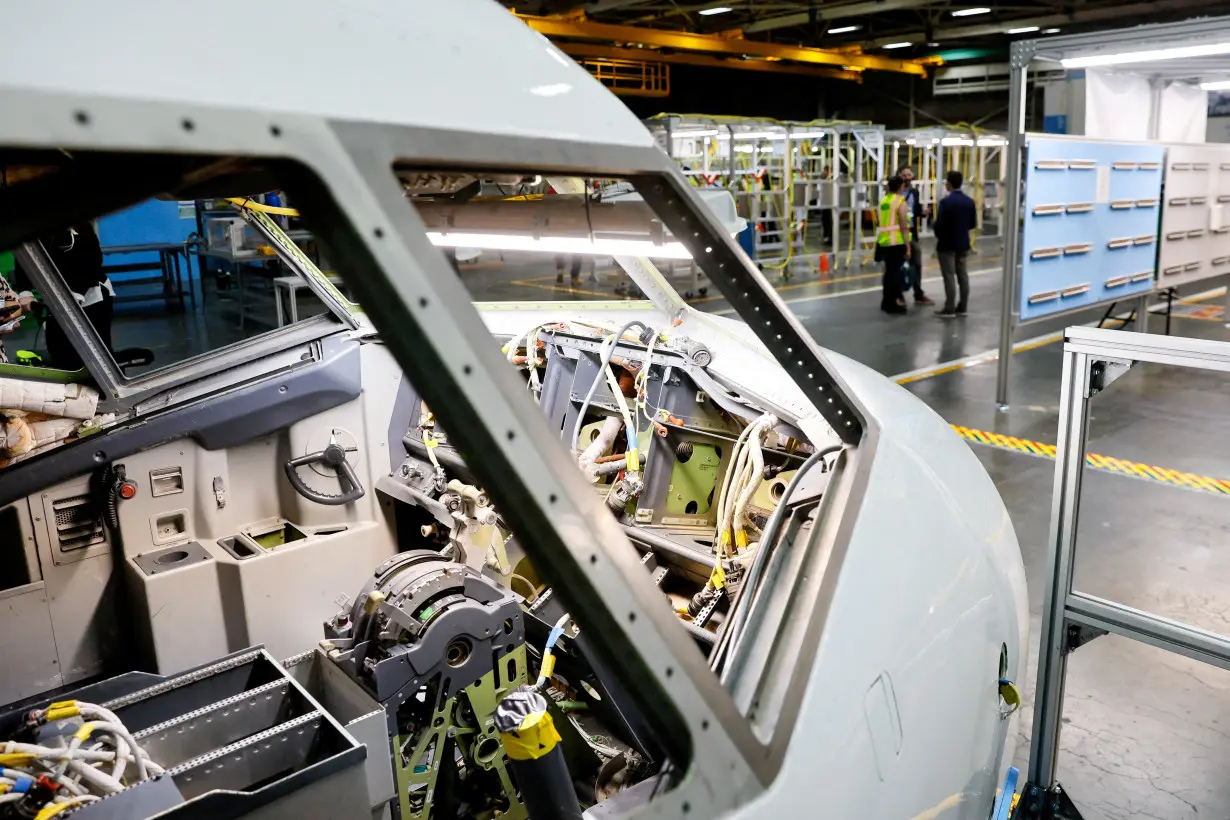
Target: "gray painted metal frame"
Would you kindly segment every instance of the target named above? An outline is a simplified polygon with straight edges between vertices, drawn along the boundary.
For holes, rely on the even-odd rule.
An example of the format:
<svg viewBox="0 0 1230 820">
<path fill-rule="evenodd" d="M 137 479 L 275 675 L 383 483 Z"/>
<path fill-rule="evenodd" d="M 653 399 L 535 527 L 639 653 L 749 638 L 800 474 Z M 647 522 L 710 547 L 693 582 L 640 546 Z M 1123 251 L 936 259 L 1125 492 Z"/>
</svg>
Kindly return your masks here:
<svg viewBox="0 0 1230 820">
<path fill-rule="evenodd" d="M 661 152 L 652 146 L 634 148 L 557 139 L 473 133 L 460 140 L 452 130 L 323 119 L 319 116 L 107 97 L 0 89 L 0 145 L 223 156 L 281 157 L 293 161 L 299 173 L 285 184 L 318 222 L 313 226 L 407 375 L 447 426 L 453 439 L 517 532 L 533 533 L 533 557 L 586 631 L 594 637 L 638 709 L 658 729 L 681 778 L 677 787 L 658 796 L 645 814 L 666 817 L 720 813 L 751 801 L 772 781 L 785 756 L 871 469 L 879 431 L 813 341 Z M 619 526 L 581 479 L 575 464 L 488 335 L 461 282 L 435 247 L 391 171 L 395 161 L 423 167 L 516 168 L 565 176 L 635 177 L 638 189 L 660 211 L 722 293 L 849 446 L 844 467 L 834 474 L 831 513 L 821 534 L 831 552 L 830 566 L 814 591 L 798 650 L 785 674 L 783 705 L 772 739 L 762 743 L 654 586 Z"/>
<path fill-rule="evenodd" d="M 1214 17 L 1176 23 L 1148 25 L 1116 30 L 1015 41 L 1012 45 L 1010 59 L 1008 144 L 1005 155 L 1003 280 L 997 374 L 996 400 L 1000 410 L 1007 410 L 1009 405 L 1008 381 L 1014 331 L 1019 324 L 1017 313 L 1017 293 L 1019 286 L 1018 258 L 1020 251 L 1021 155 L 1026 141 L 1024 127 L 1029 63 L 1035 60 L 1051 62 L 1110 53 L 1124 53 L 1123 49 L 1145 50 L 1181 45 L 1187 46 L 1230 41 L 1230 17 Z M 1120 64 L 1119 68 L 1137 71 L 1155 79 L 1196 79 L 1227 75 L 1224 58 L 1193 57 L 1169 60 Z M 1136 312 L 1139 330 L 1146 330 L 1148 294 L 1137 296 Z M 1155 104 L 1150 111 L 1149 133 L 1156 136 L 1158 111 Z"/>
<path fill-rule="evenodd" d="M 1049 540 L 1047 586 L 1044 593 L 1033 732 L 1028 781 L 1042 790 L 1051 788 L 1055 779 L 1068 653 L 1075 647 L 1070 635 L 1074 628 L 1085 628 L 1121 636 L 1230 670 L 1230 638 L 1074 590 L 1073 583 L 1082 476 L 1086 450 L 1090 400 L 1138 362 L 1230 372 L 1230 343 L 1081 327 L 1066 330 L 1055 477 Z"/>
</svg>

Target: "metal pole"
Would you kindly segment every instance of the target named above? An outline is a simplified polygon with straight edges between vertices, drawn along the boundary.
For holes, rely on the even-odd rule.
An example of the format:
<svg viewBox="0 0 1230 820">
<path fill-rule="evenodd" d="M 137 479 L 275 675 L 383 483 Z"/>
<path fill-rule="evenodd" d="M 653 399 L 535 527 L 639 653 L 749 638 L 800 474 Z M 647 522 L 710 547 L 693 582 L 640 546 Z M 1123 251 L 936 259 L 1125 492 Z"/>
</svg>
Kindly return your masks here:
<svg viewBox="0 0 1230 820">
<path fill-rule="evenodd" d="M 788 125 L 785 130 L 785 139 L 783 148 L 784 154 L 782 177 L 784 188 L 782 207 L 784 223 L 781 227 L 782 233 L 786 243 L 784 251 L 785 263 L 782 270 L 782 279 L 788 279 L 791 275 L 791 261 L 794 254 L 795 238 L 793 229 L 795 204 L 794 199 L 794 171 L 796 146 L 791 133 L 791 129 Z"/>
<path fill-rule="evenodd" d="M 1021 176 L 1021 155 L 1024 144 L 1024 121 L 1028 64 L 1032 49 L 1023 49 L 1019 41 L 1012 46 L 1010 82 L 1008 144 L 1005 150 L 1006 178 L 1004 189 L 1003 266 L 1000 331 L 996 397 L 997 405 L 1002 412 L 1008 409 L 1008 379 L 1013 340 L 1015 296 L 1018 257 L 1020 253 L 1019 217 L 1022 181 Z"/>
<path fill-rule="evenodd" d="M 841 254 L 841 240 L 840 242 L 842 209 L 840 197 L 841 187 L 838 181 L 841 175 L 841 168 L 843 159 L 842 150 L 842 134 L 834 130 L 832 160 L 831 165 L 832 169 L 833 223 L 832 235 L 833 245 L 833 272 L 846 270 Z"/>
<path fill-rule="evenodd" d="M 1051 571 L 1044 592 L 1034 719 L 1027 781 L 1040 788 L 1048 789 L 1054 784 L 1056 756 L 1058 752 L 1066 669 L 1067 604 L 1072 587 L 1079 502 L 1087 433 L 1090 360 L 1088 354 L 1065 351 L 1062 376 L 1059 425 L 1047 568 Z"/>
</svg>

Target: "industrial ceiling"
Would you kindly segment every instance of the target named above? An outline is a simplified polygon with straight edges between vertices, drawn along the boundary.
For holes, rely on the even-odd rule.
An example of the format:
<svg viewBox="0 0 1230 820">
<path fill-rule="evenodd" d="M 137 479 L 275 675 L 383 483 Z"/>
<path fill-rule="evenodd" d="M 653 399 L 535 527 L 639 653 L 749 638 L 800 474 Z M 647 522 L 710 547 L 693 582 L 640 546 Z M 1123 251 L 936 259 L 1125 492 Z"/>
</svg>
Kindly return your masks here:
<svg viewBox="0 0 1230 820">
<path fill-rule="evenodd" d="M 931 0 L 768 0 L 712 0 L 702 3 L 667 0 L 541 0 L 505 3 L 532 26 L 579 60 L 679 63 L 810 74 L 858 81 L 866 70 L 926 76 L 928 66 L 960 59 L 1002 60 L 1011 40 L 1121 27 L 1127 24 L 1165 22 L 1230 12 L 1229 0 L 1168 0 L 1164 2 L 1124 2 L 1120 0 L 1018 0 L 1014 2 Z"/>
</svg>

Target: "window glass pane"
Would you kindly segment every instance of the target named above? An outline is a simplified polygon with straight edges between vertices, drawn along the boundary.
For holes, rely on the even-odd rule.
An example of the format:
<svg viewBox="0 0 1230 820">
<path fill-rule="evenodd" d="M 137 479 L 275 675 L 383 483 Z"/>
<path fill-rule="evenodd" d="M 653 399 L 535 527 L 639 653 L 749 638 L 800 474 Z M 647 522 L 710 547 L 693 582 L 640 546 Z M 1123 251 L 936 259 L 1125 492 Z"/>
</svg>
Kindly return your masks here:
<svg viewBox="0 0 1230 820">
<path fill-rule="evenodd" d="M 399 174 L 414 204 L 427 224 L 431 240 L 440 247 L 475 301 L 537 302 L 642 299 L 646 297 L 620 266 L 615 256 L 649 257 L 687 299 L 707 290 L 707 280 L 678 242 L 673 241 L 627 180 L 601 178 L 550 178 L 538 175 L 493 175 L 481 180 L 461 174 L 428 175 L 412 170 Z"/>
<path fill-rule="evenodd" d="M 277 238 L 298 251 L 307 266 L 326 270 L 330 267 L 311 234 L 299 227 L 297 217 L 266 213 L 271 229 L 261 230 L 243 217 L 240 206 L 225 200 L 207 201 L 150 199 L 98 219 L 43 233 L 39 239 L 52 265 L 128 378 L 216 351 L 329 311 L 298 272 L 282 261 L 274 247 Z M 4 340 L 11 360 L 44 367 L 74 371 L 83 363 L 57 318 L 11 253 L 0 259 L 13 292 L 10 302 L 24 294 L 29 313 Z M 248 209 L 272 202 L 271 208 L 283 207 L 278 194 L 267 194 L 248 203 Z M 340 287 L 341 279 L 326 272 L 331 282 Z"/>
</svg>

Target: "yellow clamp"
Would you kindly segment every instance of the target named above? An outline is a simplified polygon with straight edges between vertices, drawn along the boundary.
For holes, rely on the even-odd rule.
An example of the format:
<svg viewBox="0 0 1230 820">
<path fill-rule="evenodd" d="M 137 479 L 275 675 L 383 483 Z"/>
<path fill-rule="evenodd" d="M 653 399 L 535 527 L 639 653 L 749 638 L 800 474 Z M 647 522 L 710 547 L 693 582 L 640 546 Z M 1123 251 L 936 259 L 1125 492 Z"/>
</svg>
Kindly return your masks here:
<svg viewBox="0 0 1230 820">
<path fill-rule="evenodd" d="M 626 456 L 626 470 L 630 472 L 639 472 L 639 452 L 638 448 L 632 448 L 627 451 Z"/>
<path fill-rule="evenodd" d="M 84 742 L 86 740 L 90 737 L 96 726 L 95 722 L 85 722 L 74 735 L 75 738 Z"/>
<path fill-rule="evenodd" d="M 556 659 L 554 655 L 549 653 L 544 656 L 542 662 L 540 672 L 541 677 L 548 679 L 550 679 L 553 675 Z"/>
<path fill-rule="evenodd" d="M 507 756 L 514 760 L 531 760 L 540 758 L 551 752 L 562 739 L 555 728 L 550 713 L 545 710 L 528 714 L 516 731 L 501 733 L 500 738 Z"/>
<path fill-rule="evenodd" d="M 0 765 L 20 767 L 28 765 L 36 759 L 36 755 L 31 753 L 22 753 L 10 753 L 0 754 Z"/>
<path fill-rule="evenodd" d="M 715 563 L 714 569 L 709 579 L 714 589 L 720 590 L 724 588 L 726 581 L 726 577 L 723 565 L 720 560 Z"/>
<path fill-rule="evenodd" d="M 70 809 L 75 808 L 80 805 L 80 802 L 66 802 L 49 804 L 43 807 L 35 816 L 35 820 L 48 820 Z"/>
<path fill-rule="evenodd" d="M 735 533 L 735 543 L 737 548 L 741 550 L 748 546 L 748 539 L 744 530 L 740 527 Z"/>
<path fill-rule="evenodd" d="M 52 722 L 72 717 L 79 715 L 79 711 L 75 701 L 67 701 L 52 704 L 48 709 L 46 715 L 46 721 Z"/>
<path fill-rule="evenodd" d="M 1015 711 L 1021 704 L 1021 697 L 1019 691 L 1011 680 L 1004 679 L 999 679 L 999 692 L 1004 701 Z"/>
</svg>

